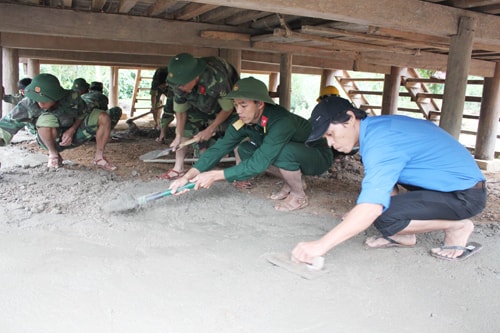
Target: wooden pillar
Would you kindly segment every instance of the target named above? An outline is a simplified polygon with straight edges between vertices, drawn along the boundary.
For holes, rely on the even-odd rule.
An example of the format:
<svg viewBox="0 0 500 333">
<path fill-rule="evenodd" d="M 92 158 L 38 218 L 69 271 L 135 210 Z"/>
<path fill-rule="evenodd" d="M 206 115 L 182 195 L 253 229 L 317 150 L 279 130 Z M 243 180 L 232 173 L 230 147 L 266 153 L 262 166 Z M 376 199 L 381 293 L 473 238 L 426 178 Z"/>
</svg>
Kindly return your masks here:
<svg viewBox="0 0 500 333">
<path fill-rule="evenodd" d="M 0 46 L 0 82 L 4 83 L 3 82 L 3 47 Z M 0 89 L 0 100 L 1 98 L 0 107 L 0 119 L 3 115 L 3 86 L 2 84 L 2 89 Z"/>
<path fill-rule="evenodd" d="M 228 61 L 237 71 L 239 73 L 241 73 L 241 60 L 242 54 L 241 50 L 229 49 L 221 49 L 220 52 L 221 57 Z"/>
<path fill-rule="evenodd" d="M 291 100 L 291 87 L 292 65 L 292 54 L 282 54 L 280 62 L 280 86 L 279 93 L 280 105 L 289 110 L 290 110 Z"/>
<path fill-rule="evenodd" d="M 439 126 L 448 132 L 457 139 L 460 135 L 468 77 L 474 36 L 474 31 L 476 23 L 474 18 L 470 17 L 461 17 L 459 22 L 458 33 L 452 37 L 449 52 L 447 66 L 445 86 L 443 96 L 443 104 Z"/>
<path fill-rule="evenodd" d="M 382 105 L 381 114 L 386 115 L 392 114 L 396 114 L 398 110 L 398 106 L 399 94 L 401 83 L 401 76 L 402 68 L 393 66 L 391 66 L 390 74 L 386 74 L 384 79 L 384 83 L 382 101 Z"/>
<path fill-rule="evenodd" d="M 278 88 L 279 84 L 279 73 L 275 72 L 271 72 L 269 76 L 269 91 L 276 92 Z"/>
<path fill-rule="evenodd" d="M 3 77 L 2 84 L 5 89 L 5 93 L 10 94 L 18 94 L 17 82 L 19 81 L 19 58 L 17 49 L 7 48 L 3 48 L 2 52 L 3 54 L 3 61 L 2 65 L 3 69 Z M 4 113 L 8 113 L 14 106 L 8 103 L 3 103 L 3 107 L 2 109 Z"/>
<path fill-rule="evenodd" d="M 108 99 L 109 97 L 110 106 L 108 107 L 114 107 L 119 105 L 119 83 L 118 85 L 119 79 L 119 67 L 113 66 L 111 66 L 110 75 L 110 79 L 109 94 Z"/>
<path fill-rule="evenodd" d="M 269 94 L 277 104 L 278 100 L 279 102 L 279 73 L 275 72 L 271 72 L 269 75 L 269 85 L 268 83 Z"/>
<path fill-rule="evenodd" d="M 334 71 L 330 70 L 323 70 L 321 75 L 320 90 L 319 92 L 318 90 L 318 96 L 321 90 L 321 89 L 329 85 L 335 85 L 335 80 Z"/>
<path fill-rule="evenodd" d="M 490 78 L 485 78 L 484 83 L 481 106 L 475 148 L 475 158 L 483 160 L 493 160 L 495 157 L 495 147 L 497 139 L 497 135 L 500 112 L 500 63 L 496 63 L 494 77 Z"/>
<path fill-rule="evenodd" d="M 33 78 L 40 73 L 40 61 L 37 59 L 30 59 L 32 58 L 28 59 L 27 68 L 28 68 L 27 71 L 28 77 Z"/>
</svg>

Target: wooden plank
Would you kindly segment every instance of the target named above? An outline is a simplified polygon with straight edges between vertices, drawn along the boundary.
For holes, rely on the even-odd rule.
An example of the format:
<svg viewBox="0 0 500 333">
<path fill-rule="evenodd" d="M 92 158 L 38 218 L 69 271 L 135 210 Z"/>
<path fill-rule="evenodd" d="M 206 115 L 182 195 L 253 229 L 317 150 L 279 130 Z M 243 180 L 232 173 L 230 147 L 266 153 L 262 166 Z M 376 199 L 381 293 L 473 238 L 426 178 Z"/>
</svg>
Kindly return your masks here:
<svg viewBox="0 0 500 333">
<path fill-rule="evenodd" d="M 379 0 L 375 1 L 357 0 L 317 0 L 313 2 L 298 0 L 230 0 L 231 6 L 246 9 L 253 9 L 291 15 L 295 15 L 376 26 L 446 38 L 455 33 L 460 17 L 465 16 L 474 17 L 477 22 L 475 37 L 478 41 L 494 45 L 500 45 L 500 19 L 493 15 L 483 14 L 417 0 Z M 192 2 L 197 2 L 218 5 L 227 5 L 227 0 L 198 0 Z"/>
</svg>

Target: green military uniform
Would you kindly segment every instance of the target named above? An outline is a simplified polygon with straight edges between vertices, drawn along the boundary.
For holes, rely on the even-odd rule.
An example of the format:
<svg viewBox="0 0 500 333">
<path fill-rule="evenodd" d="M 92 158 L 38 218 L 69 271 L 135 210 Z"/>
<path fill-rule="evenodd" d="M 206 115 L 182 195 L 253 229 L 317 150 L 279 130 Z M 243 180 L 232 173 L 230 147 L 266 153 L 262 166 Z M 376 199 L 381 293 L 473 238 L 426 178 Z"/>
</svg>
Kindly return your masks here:
<svg viewBox="0 0 500 333">
<path fill-rule="evenodd" d="M 8 103 L 16 105 L 17 104 L 24 98 L 24 96 L 20 94 L 16 95 L 4 95 L 2 98 L 3 101 Z"/>
<path fill-rule="evenodd" d="M 110 117 L 111 121 L 111 130 L 116 126 L 122 115 L 122 109 L 119 107 L 114 107 L 108 110 L 108 105 L 109 101 L 108 97 L 103 94 L 102 92 L 98 91 L 92 91 L 92 90 L 87 93 L 81 95 L 81 97 L 88 106 L 89 109 L 99 109 L 107 112 Z"/>
<path fill-rule="evenodd" d="M 78 146 L 94 137 L 97 131 L 97 127 L 99 114 L 104 111 L 97 109 L 90 109 L 77 92 L 66 90 L 60 87 L 58 79 L 54 76 L 50 74 L 40 74 L 38 78 L 31 83 L 26 89 L 26 97 L 19 103 L 14 108 L 10 113 L 0 119 L 0 146 L 5 145 L 10 143 L 14 135 L 25 126 L 33 133 L 37 135 L 37 140 L 41 147 L 46 148 L 38 136 L 37 127 L 49 127 L 58 128 L 60 138 L 66 129 L 72 126 L 77 119 L 83 119 L 73 138 L 73 143 L 69 146 L 57 146 L 59 151 Z M 57 101 L 56 105 L 49 110 L 42 109 L 36 101 L 30 98 L 30 95 L 38 95 L 39 99 L 45 102 L 52 101 Z M 43 84 L 50 85 L 49 89 L 40 88 Z M 45 94 L 41 93 L 40 91 L 49 91 Z"/>
<path fill-rule="evenodd" d="M 173 104 L 174 104 L 174 93 L 172 88 L 167 84 L 165 84 L 168 73 L 168 67 L 161 67 L 156 70 L 153 76 L 152 81 L 150 92 L 150 96 L 156 96 L 157 103 L 162 95 L 165 95 L 166 99 L 165 104 L 163 108 L 163 112 L 160 121 L 160 127 L 162 128 L 167 126 L 174 120 L 175 116 Z"/>
<path fill-rule="evenodd" d="M 248 179 L 264 172 L 269 166 L 273 165 L 279 168 L 291 171 L 300 170 L 305 175 L 318 175 L 326 172 L 333 162 L 333 155 L 325 140 L 319 141 L 312 147 L 306 147 L 304 143 L 311 133 L 311 125 L 309 121 L 292 113 L 280 106 L 266 103 L 263 113 L 257 124 L 245 124 L 240 120 L 233 123 L 226 131 L 225 135 L 200 156 L 199 160 L 193 167 L 202 172 L 212 169 L 223 157 L 239 145 L 238 152 L 242 161 L 237 165 L 224 169 L 224 178 L 229 182 Z M 246 138 L 250 139 L 243 142 Z"/>
<path fill-rule="evenodd" d="M 188 117 L 183 136 L 186 137 L 191 137 L 195 135 L 200 131 L 207 127 L 221 110 L 228 111 L 233 109 L 232 101 L 223 99 L 231 90 L 234 84 L 239 79 L 239 75 L 232 65 L 222 58 L 217 57 L 195 58 L 188 54 L 180 54 L 172 59 L 169 64 L 169 73 L 167 81 L 174 89 L 175 98 L 174 101 L 174 112 L 188 112 Z M 198 75 L 199 81 L 189 94 L 182 91 L 177 87 L 194 79 Z M 183 67 L 185 67 L 186 59 L 194 61 L 195 66 L 190 70 L 184 70 L 185 72 L 196 73 L 195 77 L 189 78 L 184 77 Z M 182 66 L 177 66 L 176 59 L 182 62 Z M 226 127 L 231 116 L 226 122 Z"/>
</svg>

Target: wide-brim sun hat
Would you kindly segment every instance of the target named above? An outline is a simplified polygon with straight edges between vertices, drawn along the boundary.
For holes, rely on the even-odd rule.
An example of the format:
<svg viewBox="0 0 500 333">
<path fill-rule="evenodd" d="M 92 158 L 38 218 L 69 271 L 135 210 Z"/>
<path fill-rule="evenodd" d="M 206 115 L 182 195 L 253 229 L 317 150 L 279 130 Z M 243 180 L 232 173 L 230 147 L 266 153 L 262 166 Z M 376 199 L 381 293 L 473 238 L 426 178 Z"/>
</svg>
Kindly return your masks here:
<svg viewBox="0 0 500 333">
<path fill-rule="evenodd" d="M 247 78 L 241 79 L 235 83 L 231 92 L 226 95 L 225 98 L 230 99 L 247 99 L 251 100 L 260 101 L 274 105 L 275 103 L 269 95 L 268 87 L 261 81 L 252 77 Z"/>
<path fill-rule="evenodd" d="M 58 79 L 58 78 L 51 74 L 44 73 L 36 76 L 29 85 L 25 88 L 24 92 L 25 96 L 37 102 L 47 103 L 48 102 L 55 102 L 63 98 L 66 93 L 66 89 L 62 88 Z"/>
</svg>

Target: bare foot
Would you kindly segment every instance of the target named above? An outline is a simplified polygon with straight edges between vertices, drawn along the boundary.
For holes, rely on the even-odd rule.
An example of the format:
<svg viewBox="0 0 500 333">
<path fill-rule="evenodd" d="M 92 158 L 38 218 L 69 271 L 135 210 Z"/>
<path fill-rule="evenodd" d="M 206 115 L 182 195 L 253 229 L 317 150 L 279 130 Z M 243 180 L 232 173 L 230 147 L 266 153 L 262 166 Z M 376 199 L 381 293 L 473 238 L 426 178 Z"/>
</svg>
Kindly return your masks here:
<svg viewBox="0 0 500 333">
<path fill-rule="evenodd" d="M 465 219 L 467 220 L 458 221 L 454 223 L 452 228 L 445 230 L 445 235 L 444 246 L 466 246 L 468 240 L 474 229 L 474 225 L 471 220 Z M 451 249 L 444 249 L 440 247 L 436 248 L 432 248 L 431 252 L 440 256 L 441 257 L 452 258 L 456 258 L 463 254 L 464 250 L 449 248 Z"/>
<path fill-rule="evenodd" d="M 370 237 L 365 240 L 365 245 L 371 248 L 378 248 L 401 247 L 413 247 L 416 243 L 416 234 L 398 235 L 397 234 L 389 237 L 382 237 L 384 236 L 376 237 Z"/>
</svg>

